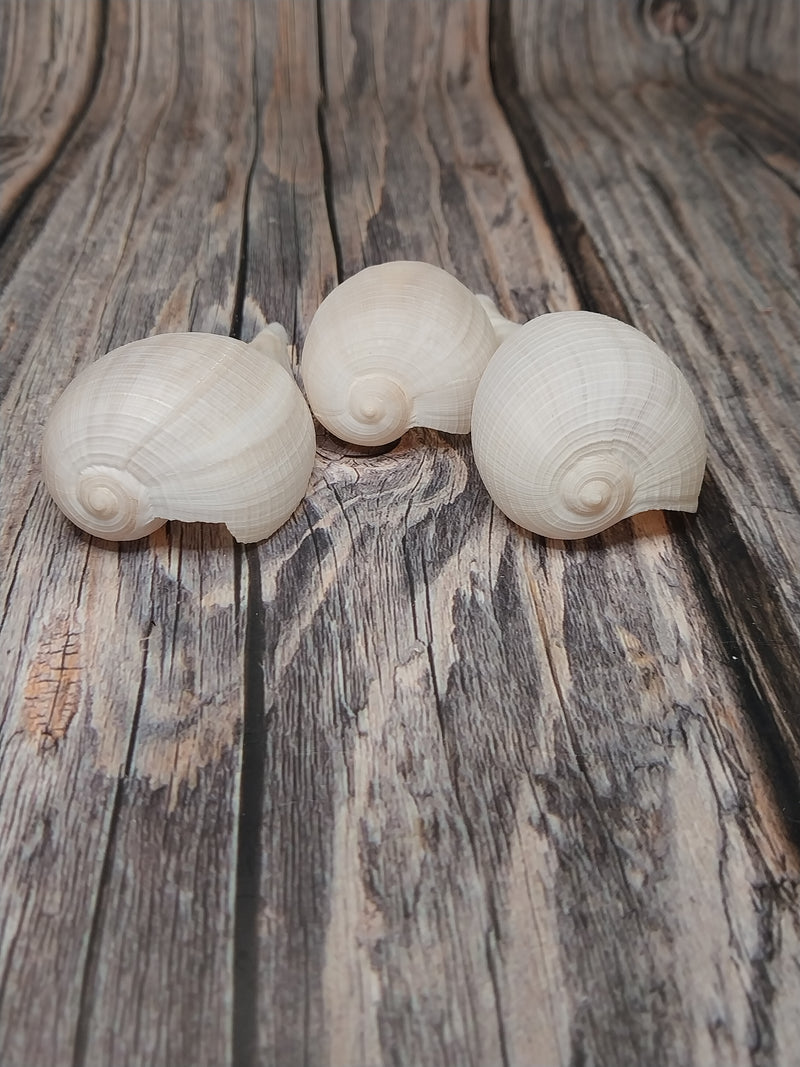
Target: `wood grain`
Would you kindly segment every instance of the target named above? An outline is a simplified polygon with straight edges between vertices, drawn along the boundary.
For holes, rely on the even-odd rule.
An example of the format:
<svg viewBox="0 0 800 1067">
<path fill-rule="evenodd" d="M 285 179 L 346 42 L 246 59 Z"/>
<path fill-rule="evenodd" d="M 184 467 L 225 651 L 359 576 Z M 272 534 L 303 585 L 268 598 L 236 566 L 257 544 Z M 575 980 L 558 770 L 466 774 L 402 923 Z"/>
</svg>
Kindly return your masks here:
<svg viewBox="0 0 800 1067">
<path fill-rule="evenodd" d="M 755 108 L 745 111 L 741 88 L 727 101 L 730 76 L 710 65 L 702 76 L 642 81 L 607 94 L 606 71 L 618 69 L 621 52 L 635 52 L 644 31 L 615 36 L 616 48 L 581 66 L 583 82 L 566 84 L 564 71 L 573 69 L 572 57 L 556 48 L 548 53 L 547 64 L 536 62 L 530 43 L 536 30 L 529 7 L 513 7 L 517 41 L 529 42 L 515 52 L 525 106 L 538 122 L 553 176 L 561 185 L 567 208 L 579 215 L 590 241 L 601 253 L 608 286 L 616 293 L 615 308 L 663 344 L 685 370 L 703 402 L 710 438 L 709 496 L 721 503 L 726 518 L 701 508 L 699 549 L 716 597 L 747 654 L 749 671 L 768 701 L 796 767 L 800 767 L 797 694 L 790 682 L 800 645 L 797 625 L 800 590 L 794 565 L 800 540 L 797 398 L 800 382 L 796 360 L 789 356 L 798 327 L 798 268 L 793 247 L 800 193 L 789 175 L 797 166 L 797 111 L 779 111 L 787 92 L 778 92 L 765 120 L 766 96 L 758 94 Z M 787 33 L 787 53 L 793 54 L 793 32 L 775 4 L 774 40 Z M 709 26 L 703 48 L 715 57 L 713 26 Z M 747 22 L 723 36 L 740 44 Z M 604 293 L 594 294 L 597 310 L 609 310 Z M 740 581 L 747 585 L 748 596 L 740 596 Z M 588 88 L 598 66 L 595 89 Z"/>
<path fill-rule="evenodd" d="M 5 1065 L 316 1065 L 793 1064 L 800 1038 L 800 796 L 792 683 L 796 651 L 796 312 L 793 249 L 797 170 L 792 4 L 617 3 L 495 3 L 473 0 L 131 4 L 110 0 L 95 90 L 64 89 L 43 165 L 24 180 L 0 259 L 0 392 L 4 433 L 0 462 L 0 644 L 4 669 L 0 715 L 0 1061 Z M 383 452 L 363 453 L 321 432 L 310 493 L 290 521 L 266 544 L 239 549 L 222 529 L 172 523 L 141 543 L 113 548 L 75 533 L 39 485 L 38 446 L 46 413 L 67 381 L 101 352 L 148 332 L 191 328 L 250 337 L 269 319 L 284 322 L 298 351 L 321 296 L 366 263 L 416 257 L 444 266 L 518 318 L 587 304 L 636 322 L 678 358 L 707 410 L 713 455 L 698 517 L 642 515 L 586 542 L 545 542 L 512 525 L 490 504 L 465 438 L 417 429 Z M 41 92 L 17 69 L 9 114 L 22 115 Z M 24 39 L 22 4 L 0 14 Z"/>
<path fill-rule="evenodd" d="M 751 1044 L 783 1054 L 798 1037 L 790 1006 L 798 991 L 797 860 L 745 708 L 752 698 L 698 588 L 686 525 L 648 516 L 587 546 L 544 548 L 492 511 L 463 440 L 415 430 L 384 457 L 359 457 L 330 443 L 306 507 L 309 529 L 294 549 L 289 531 L 279 535 L 281 570 L 263 569 L 266 725 L 258 1061 L 322 1063 L 642 1062 L 748 1060 Z M 362 5 L 322 7 L 328 197 L 344 274 L 366 263 L 408 254 L 443 263 L 478 288 L 493 285 L 519 315 L 578 303 L 492 96 L 488 76 L 486 9 L 480 5 Z M 783 948 L 773 962 L 763 963 L 777 937 Z M 767 925 L 753 901 L 770 899 Z M 282 620 L 303 605 L 295 626 Z"/>
<path fill-rule="evenodd" d="M 13 665 L 3 696 L 0 795 L 2 860 L 0 1059 L 4 1064 L 225 1063 L 230 1055 L 237 797 L 242 698 L 240 556 L 227 533 L 190 527 L 161 530 L 146 542 L 117 548 L 82 538 L 56 511 L 39 484 L 38 447 L 44 415 L 70 377 L 99 353 L 151 331 L 193 328 L 228 331 L 235 312 L 246 174 L 254 149 L 251 24 L 229 18 L 226 4 L 204 4 L 193 13 L 176 4 L 114 5 L 110 13 L 107 56 L 96 95 L 84 122 L 5 243 L 6 262 L 14 265 L 0 304 L 8 385 L 2 408 L 9 442 L 2 459 L 3 651 Z"/>
<path fill-rule="evenodd" d="M 800 12 L 792 2 L 764 3 L 760 0 L 734 0 L 730 3 L 719 3 L 714 0 L 645 0 L 635 5 L 619 0 L 600 5 L 587 0 L 542 0 L 532 5 L 523 0 L 495 0 L 494 16 L 511 19 L 513 52 L 505 54 L 506 68 L 517 66 L 522 85 L 529 90 L 535 86 L 552 99 L 562 92 L 573 99 L 586 94 L 607 97 L 619 88 L 647 82 L 684 81 L 688 68 L 698 76 L 723 77 L 745 80 L 754 95 L 769 81 L 798 86 L 797 56 L 800 50 Z"/>
<path fill-rule="evenodd" d="M 105 26 L 102 2 L 98 0 L 9 0 L 0 5 L 0 235 L 5 231 L 17 207 L 56 158 L 64 142 L 73 130 L 88 102 L 100 63 Z"/>
<path fill-rule="evenodd" d="M 261 1033 L 282 1028 L 284 1006 L 302 1003 L 305 963 L 299 953 L 285 960 L 286 945 L 265 900 L 264 881 L 272 878 L 304 908 L 306 894 L 322 875 L 304 864 L 305 849 L 315 847 L 315 820 L 307 820 L 292 828 L 296 840 L 277 840 L 269 850 L 262 850 L 264 797 L 289 814 L 293 752 L 284 753 L 275 767 L 267 754 L 276 734 L 273 707 L 280 693 L 264 687 L 282 684 L 274 673 L 273 658 L 280 633 L 295 640 L 306 627 L 305 600 L 309 589 L 286 586 L 286 571 L 298 563 L 308 569 L 307 587 L 315 572 L 307 509 L 302 505 L 289 523 L 264 545 L 247 550 L 243 580 L 247 589 L 247 661 L 236 940 L 237 965 L 234 1063 L 276 1062 L 274 1046 L 265 1060 Z M 257 93 L 258 144 L 250 179 L 245 231 L 246 253 L 243 295 L 243 336 L 249 337 L 268 320 L 284 323 L 297 351 L 320 300 L 337 281 L 336 253 L 326 204 L 324 155 L 318 129 L 320 86 L 316 4 L 282 1 L 255 7 L 255 34 L 261 45 L 255 52 L 254 83 Z M 313 743 L 301 751 L 310 764 L 299 772 L 311 780 L 330 775 L 323 758 L 325 739 L 318 753 Z M 264 964 L 280 973 L 281 988 L 264 996 L 261 971 Z M 316 674 L 312 648 L 308 647 L 304 673 Z M 309 877 L 307 891 L 296 881 Z"/>
</svg>

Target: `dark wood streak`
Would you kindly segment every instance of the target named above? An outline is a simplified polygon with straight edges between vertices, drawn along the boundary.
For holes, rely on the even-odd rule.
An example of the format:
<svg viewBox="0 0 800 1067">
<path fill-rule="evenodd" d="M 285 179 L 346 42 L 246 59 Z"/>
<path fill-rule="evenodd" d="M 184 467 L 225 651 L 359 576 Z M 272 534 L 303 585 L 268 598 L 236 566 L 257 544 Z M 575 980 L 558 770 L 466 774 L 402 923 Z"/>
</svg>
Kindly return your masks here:
<svg viewBox="0 0 800 1067">
<path fill-rule="evenodd" d="M 234 1010 L 232 1060 L 233 1067 L 252 1063 L 256 1058 L 258 1023 L 258 919 L 262 881 L 261 816 L 264 801 L 267 734 L 264 690 L 266 642 L 265 611 L 262 599 L 260 572 L 254 549 L 247 549 L 247 596 L 248 612 L 244 645 L 245 675 L 241 781 L 237 835 L 238 840 L 234 942 L 233 1006 Z"/>
<path fill-rule="evenodd" d="M 698 586 L 707 589 L 707 612 L 720 618 L 719 626 L 729 630 L 731 655 L 740 666 L 741 684 L 750 694 L 743 704 L 753 720 L 765 756 L 772 768 L 771 776 L 778 803 L 786 820 L 788 833 L 800 848 L 800 780 L 797 773 L 800 757 L 795 737 L 784 727 L 781 719 L 795 721 L 800 713 L 800 696 L 787 665 L 798 662 L 800 650 L 793 638 L 793 620 L 787 619 L 781 604 L 764 596 L 763 573 L 742 541 L 734 523 L 698 516 L 696 533 L 703 550 L 696 556 L 699 571 Z M 714 480 L 708 477 L 704 491 L 709 514 L 724 514 L 726 502 Z"/>
<path fill-rule="evenodd" d="M 580 299 L 581 307 L 603 306 L 608 314 L 623 321 L 630 321 L 627 312 L 617 294 L 601 256 L 578 212 L 573 209 L 562 183 L 553 169 L 536 120 L 536 109 L 529 109 L 521 93 L 512 44 L 513 29 L 510 4 L 501 0 L 493 0 L 489 25 L 489 46 L 492 78 L 498 102 L 510 127 L 514 132 L 529 179 L 536 190 L 555 241 L 563 258 L 569 265 L 572 280 Z"/>
</svg>

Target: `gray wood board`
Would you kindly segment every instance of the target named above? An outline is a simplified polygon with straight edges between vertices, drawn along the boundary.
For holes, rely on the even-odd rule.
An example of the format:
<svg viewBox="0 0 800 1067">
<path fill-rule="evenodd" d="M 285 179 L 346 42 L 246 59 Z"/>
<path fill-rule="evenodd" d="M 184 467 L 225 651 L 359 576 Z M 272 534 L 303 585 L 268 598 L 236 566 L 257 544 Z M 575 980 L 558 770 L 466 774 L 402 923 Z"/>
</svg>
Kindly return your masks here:
<svg viewBox="0 0 800 1067">
<path fill-rule="evenodd" d="M 4 1064 L 325 1064 L 790 1063 L 797 1047 L 800 945 L 794 732 L 789 725 L 793 515 L 777 498 L 792 478 L 792 307 L 775 282 L 788 274 L 795 159 L 790 88 L 751 73 L 782 60 L 776 36 L 795 32 L 785 4 L 770 23 L 749 3 L 695 33 L 657 3 L 589 27 L 587 59 L 556 94 L 536 84 L 527 64 L 559 81 L 562 43 L 594 19 L 593 4 L 496 5 L 491 23 L 495 81 L 489 71 L 489 9 L 483 1 L 209 4 L 174 3 L 108 6 L 108 24 L 79 57 L 95 88 L 76 78 L 46 160 L 22 180 L 0 262 L 4 445 L 0 459 L 4 685 L 0 729 L 0 1058 Z M 267 320 L 283 321 L 299 350 L 320 297 L 368 262 L 416 257 L 440 264 L 520 318 L 588 304 L 636 322 L 680 359 L 710 418 L 711 470 L 697 518 L 642 515 L 584 543 L 543 542 L 512 525 L 493 507 L 477 476 L 468 439 L 415 429 L 388 450 L 365 455 L 320 431 L 311 491 L 290 522 L 265 544 L 240 550 L 222 529 L 173 525 L 121 550 L 76 535 L 39 486 L 37 447 L 48 408 L 74 372 L 103 351 L 149 332 L 190 328 L 251 337 Z M 750 315 L 744 273 L 770 291 L 774 317 Z M 603 63 L 603 105 L 592 102 L 593 61 Z M 747 485 L 751 507 L 738 506 L 735 478 Z M 772 462 L 781 474 L 750 484 Z"/>
<path fill-rule="evenodd" d="M 800 327 L 796 230 L 800 201 L 797 91 L 753 74 L 752 104 L 742 90 L 742 78 L 703 60 L 704 53 L 718 58 L 723 44 L 737 55 L 748 39 L 748 20 L 712 20 L 670 77 L 629 82 L 619 77 L 623 56 L 654 48 L 641 21 L 632 20 L 599 51 L 587 52 L 576 80 L 572 36 L 568 55 L 556 23 L 578 9 L 571 2 L 563 8 L 514 6 L 516 54 L 505 54 L 504 71 L 516 62 L 523 109 L 517 132 L 529 148 L 529 165 L 579 227 L 566 225 L 562 236 L 574 257 L 581 257 L 577 239 L 592 248 L 591 260 L 602 267 L 586 277 L 585 297 L 594 308 L 621 315 L 662 343 L 686 373 L 700 397 L 709 430 L 710 455 L 706 491 L 693 544 L 728 626 L 747 660 L 748 671 L 781 735 L 796 769 L 800 768 L 800 703 L 793 677 L 800 652 L 800 586 L 796 569 L 800 538 L 797 335 Z M 785 52 L 797 56 L 797 5 L 773 5 L 774 35 L 785 34 Z M 533 43 L 544 28 L 534 20 L 547 8 L 553 21 L 546 28 L 558 45 L 539 58 Z M 675 38 L 662 43 L 665 53 L 674 52 Z"/>
<path fill-rule="evenodd" d="M 359 457 L 328 443 L 307 508 L 308 541 L 265 586 L 266 688 L 262 902 L 259 1045 L 262 1062 L 598 1062 L 701 1061 L 722 1055 L 748 1063 L 753 1042 L 783 1055 L 798 1035 L 791 1008 L 797 954 L 796 859 L 764 761 L 776 753 L 757 739 L 746 708 L 755 698 L 710 600 L 691 548 L 693 524 L 649 515 L 586 545 L 543 547 L 490 509 L 466 441 L 417 430 L 383 456 Z M 344 275 L 370 262 L 411 255 L 444 264 L 477 289 L 495 286 L 506 307 L 522 316 L 578 304 L 487 80 L 486 8 L 475 5 L 363 5 L 322 7 L 324 105 L 322 128 L 333 229 Z M 783 952 L 763 987 L 764 958 L 779 928 Z M 769 885 L 771 931 L 763 929 L 754 887 Z M 732 885 L 737 917 L 756 939 L 745 939 L 728 925 Z M 279 621 L 292 604 L 302 605 L 299 626 L 287 629 Z M 291 868 L 274 862 L 289 851 Z M 689 884 L 695 911 L 684 907 Z"/>
<path fill-rule="evenodd" d="M 81 125 L 10 231 L 4 249 L 9 272 L 0 305 L 4 326 L 3 365 L 10 375 L 2 406 L 7 445 L 2 454 L 3 655 L 10 668 L 4 676 L 0 762 L 0 865 L 2 869 L 0 1059 L 5 1064 L 189 1063 L 219 1065 L 230 1056 L 236 835 L 242 704 L 240 553 L 224 530 L 186 526 L 160 530 L 145 542 L 117 548 L 79 535 L 55 509 L 39 483 L 38 450 L 45 413 L 73 374 L 106 350 L 156 330 L 199 329 L 227 333 L 235 315 L 246 179 L 254 149 L 251 24 L 229 18 L 228 4 L 112 4 L 99 84 Z"/>
<path fill-rule="evenodd" d="M 0 236 L 4 233 L 12 219 L 43 175 L 58 157 L 61 148 L 80 122 L 91 94 L 98 71 L 105 26 L 102 0 L 6 0 L 0 7 L 0 214 Z"/>
</svg>

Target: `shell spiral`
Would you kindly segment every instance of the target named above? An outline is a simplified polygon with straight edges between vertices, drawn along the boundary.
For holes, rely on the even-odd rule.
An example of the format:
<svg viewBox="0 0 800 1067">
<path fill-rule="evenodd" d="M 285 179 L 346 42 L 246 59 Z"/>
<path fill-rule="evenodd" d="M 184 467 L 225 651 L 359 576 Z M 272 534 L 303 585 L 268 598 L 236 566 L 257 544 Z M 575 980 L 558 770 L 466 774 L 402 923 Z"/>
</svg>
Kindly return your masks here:
<svg viewBox="0 0 800 1067">
<path fill-rule="evenodd" d="M 364 374 L 355 378 L 348 391 L 346 411 L 356 432 L 377 444 L 387 443 L 400 437 L 412 424 L 412 408 L 407 394 L 400 382 L 384 374 Z"/>
<path fill-rule="evenodd" d="M 95 465 L 86 467 L 78 473 L 72 494 L 63 500 L 62 511 L 67 507 L 74 512 L 76 524 L 85 529 L 90 528 L 96 535 L 108 540 L 125 540 L 142 536 L 161 525 L 162 519 L 148 519 L 142 512 L 146 494 L 141 485 L 125 471 L 109 466 Z"/>
<path fill-rule="evenodd" d="M 311 323 L 301 359 L 303 383 L 314 415 L 335 435 L 356 445 L 375 446 L 391 443 L 412 426 L 426 426 L 454 433 L 469 432 L 476 385 L 498 343 L 488 317 L 477 298 L 459 281 L 440 268 L 425 263 L 397 261 L 366 268 L 337 287 L 323 300 Z"/>
<path fill-rule="evenodd" d="M 477 391 L 473 415 L 473 448 L 478 469 L 494 501 L 515 522 L 536 534 L 570 540 L 595 534 L 636 513 L 653 509 L 695 511 L 706 459 L 705 433 L 698 405 L 682 374 L 656 344 L 636 329 L 609 317 L 587 312 L 561 312 L 540 316 L 512 333 L 498 348 Z"/>
<path fill-rule="evenodd" d="M 59 507 L 81 529 L 105 540 L 128 540 L 145 536 L 169 520 L 224 522 L 237 540 L 252 541 L 266 537 L 288 519 L 307 488 L 315 455 L 315 439 L 310 412 L 292 376 L 281 366 L 278 335 L 252 346 L 231 338 L 202 334 L 170 334 L 135 341 L 99 359 L 71 382 L 50 413 L 42 443 L 42 470 L 45 484 Z"/>
</svg>

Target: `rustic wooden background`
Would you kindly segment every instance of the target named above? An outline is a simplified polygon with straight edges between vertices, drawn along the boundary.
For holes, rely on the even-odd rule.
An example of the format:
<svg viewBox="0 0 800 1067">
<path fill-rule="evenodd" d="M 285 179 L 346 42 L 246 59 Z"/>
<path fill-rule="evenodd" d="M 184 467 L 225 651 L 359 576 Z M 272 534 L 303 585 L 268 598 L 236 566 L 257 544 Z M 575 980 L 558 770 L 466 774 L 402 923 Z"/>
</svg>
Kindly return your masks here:
<svg viewBox="0 0 800 1067">
<path fill-rule="evenodd" d="M 492 1065 L 796 1064 L 800 1042 L 800 360 L 800 5 L 789 0 L 424 0 L 4 0 L 0 5 L 0 225 L 2 700 L 0 715 L 0 1063 L 5 1067 L 325 1065 Z M 660 342 L 687 374 L 706 416 L 711 459 L 697 517 L 648 513 L 584 543 L 547 543 L 512 526 L 492 506 L 476 475 L 468 439 L 415 430 L 382 454 L 362 455 L 321 433 L 311 493 L 287 526 L 266 543 L 242 549 L 222 529 L 172 524 L 142 542 L 110 549 L 75 531 L 41 487 L 37 451 L 47 411 L 74 373 L 107 350 L 155 331 L 204 330 L 250 338 L 267 319 L 285 323 L 299 349 L 320 297 L 363 265 L 394 258 L 428 259 L 496 298 L 513 318 L 580 306 L 629 320 Z"/>
</svg>

